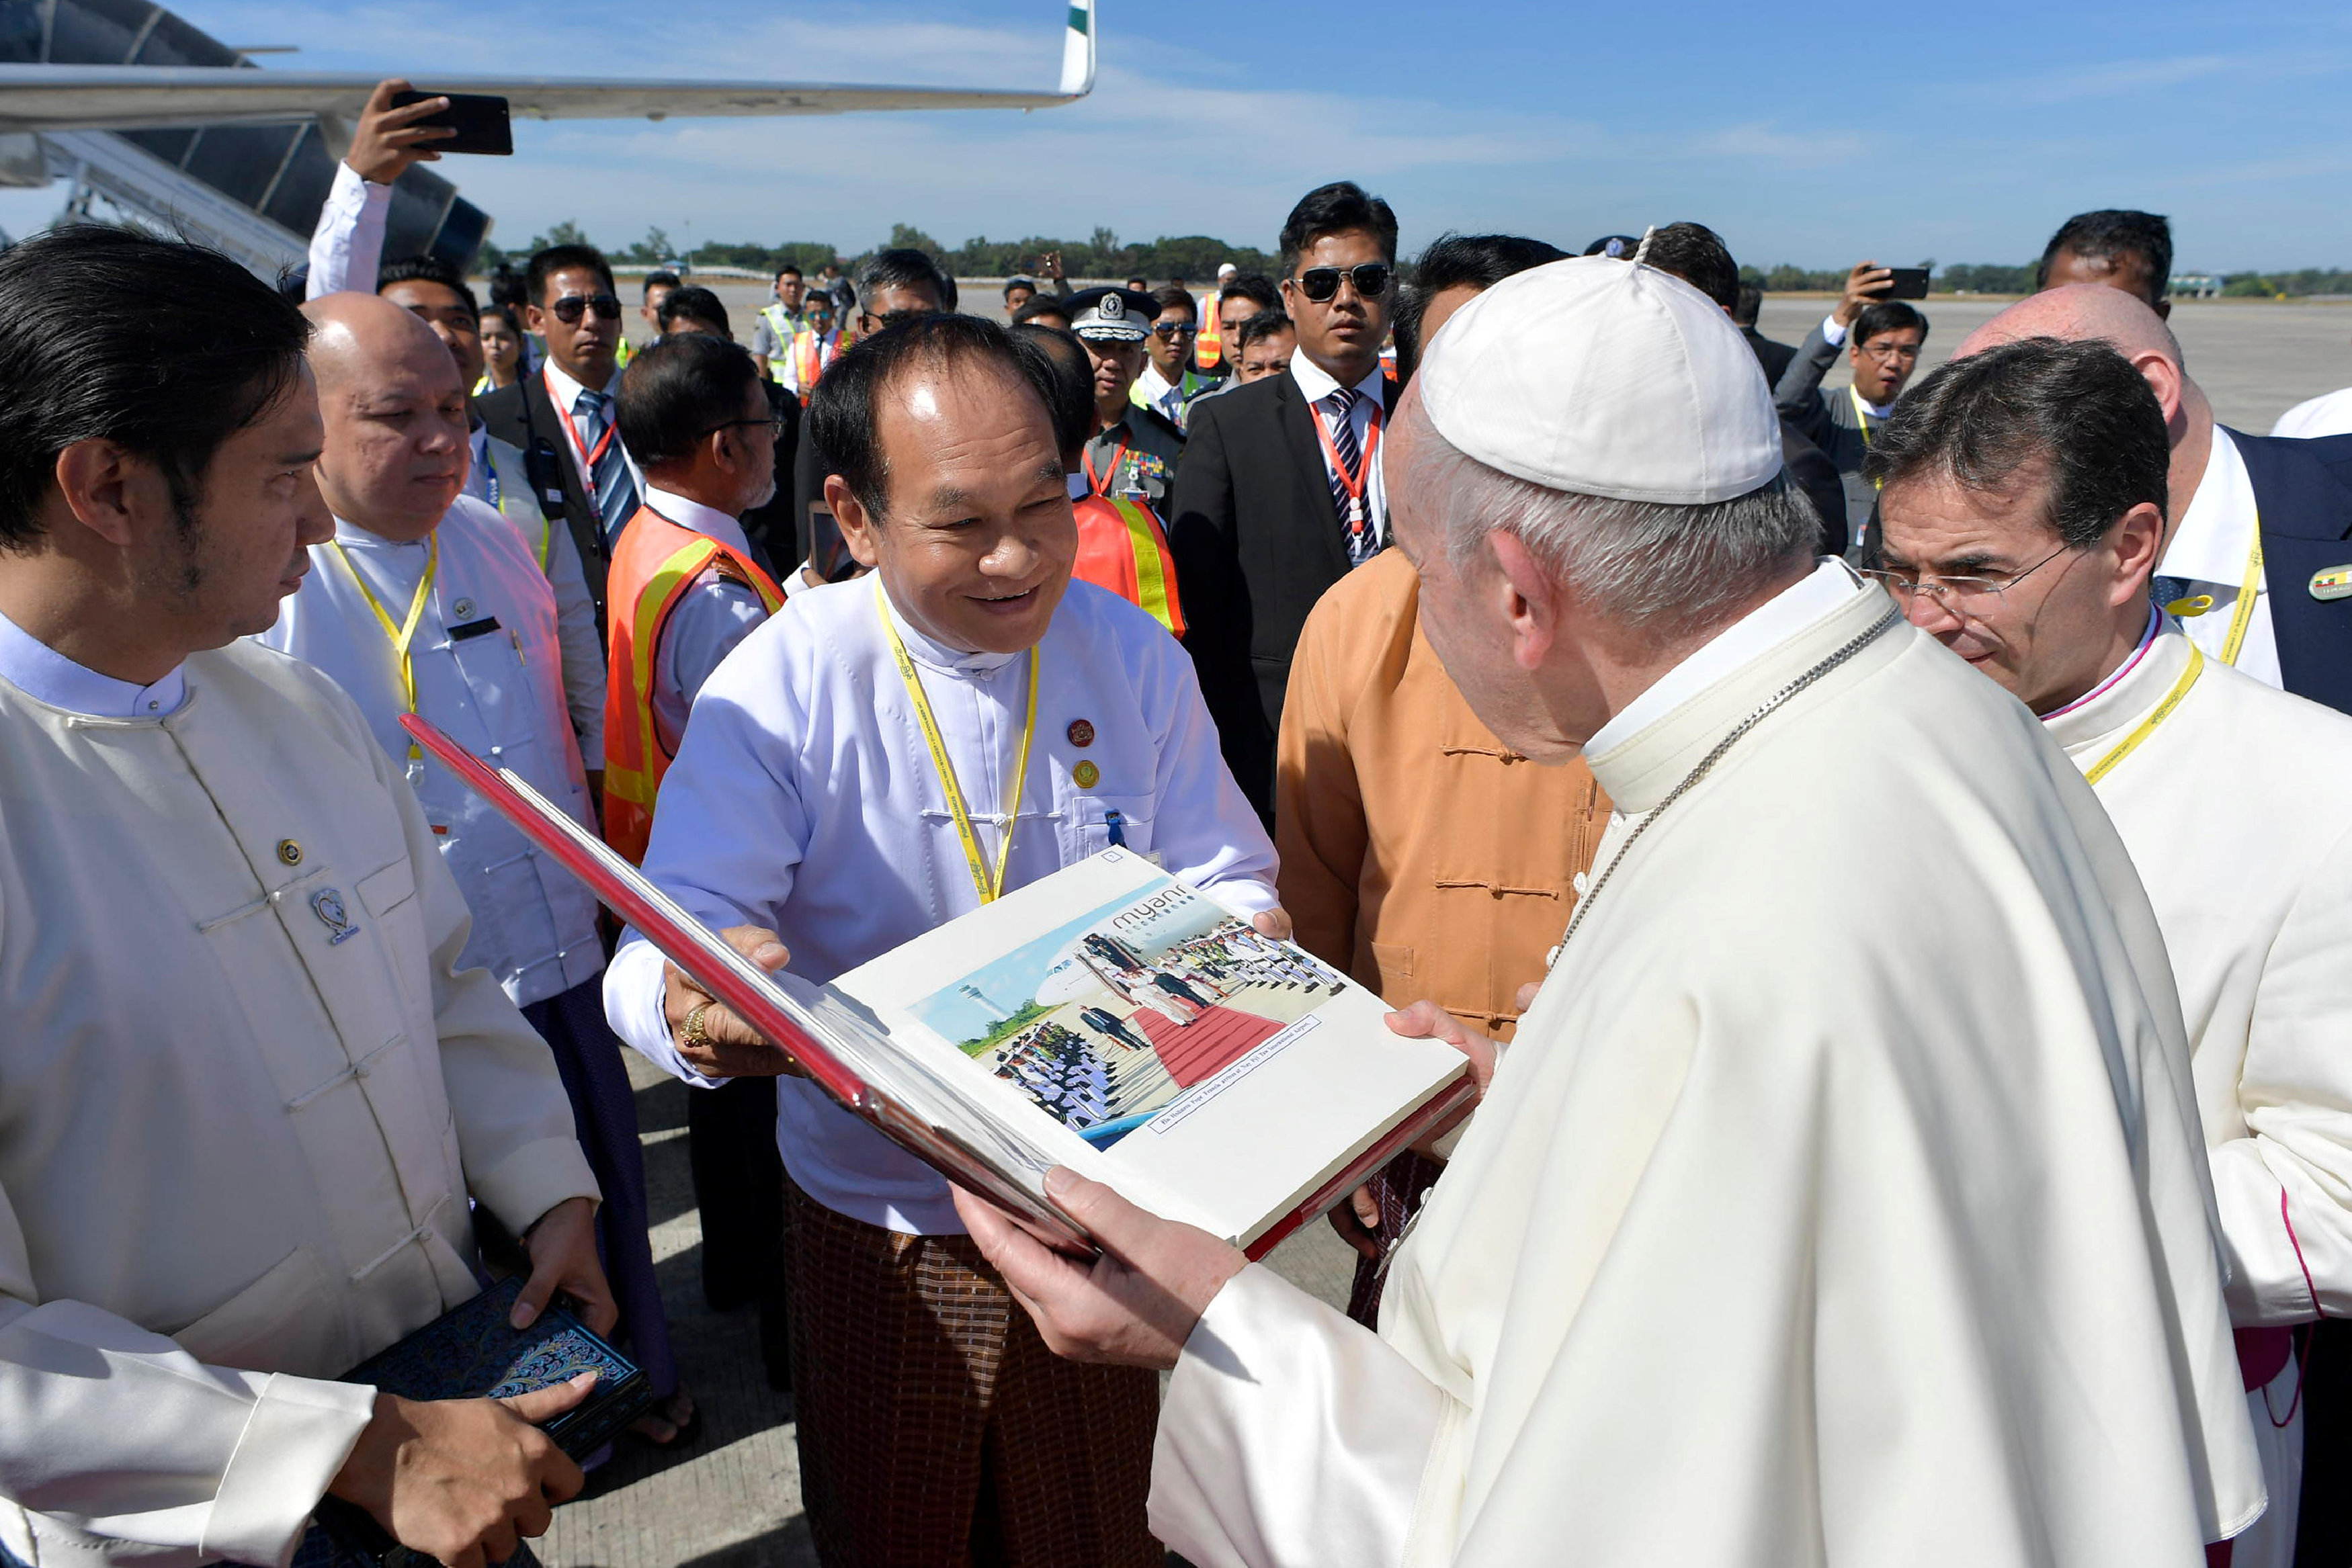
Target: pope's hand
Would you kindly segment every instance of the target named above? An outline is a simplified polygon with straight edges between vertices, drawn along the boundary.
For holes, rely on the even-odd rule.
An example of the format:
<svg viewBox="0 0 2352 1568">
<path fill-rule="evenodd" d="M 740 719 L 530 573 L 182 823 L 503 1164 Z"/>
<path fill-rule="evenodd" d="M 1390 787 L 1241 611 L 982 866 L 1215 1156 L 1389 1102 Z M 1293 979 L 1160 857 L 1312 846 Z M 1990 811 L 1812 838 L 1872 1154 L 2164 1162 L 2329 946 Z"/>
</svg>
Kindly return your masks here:
<svg viewBox="0 0 2352 1568">
<path fill-rule="evenodd" d="M 618 1319 L 617 1308 L 599 1259 L 594 1218 L 595 1205 L 584 1197 L 561 1202 L 533 1223 L 522 1239 L 532 1267 L 510 1315 L 511 1325 L 520 1331 L 536 1321 L 558 1290 L 572 1297 L 585 1325 L 599 1334 L 609 1333 Z"/>
<path fill-rule="evenodd" d="M 806 1076 L 793 1059 L 686 977 L 675 965 L 665 964 L 665 1016 L 679 1055 L 694 1071 L 709 1077 Z M 729 928 L 719 934 L 738 953 L 770 973 L 784 967 L 791 956 L 773 931 L 748 925 Z M 699 1026 L 694 1030 L 688 1029 L 690 1019 Z"/>
<path fill-rule="evenodd" d="M 329 1490 L 365 1509 L 403 1545 L 452 1568 L 479 1568 L 511 1558 L 521 1537 L 541 1536 L 550 1525 L 552 1507 L 577 1495 L 584 1481 L 580 1469 L 538 1427 L 580 1403 L 594 1386 L 591 1372 L 564 1384 L 513 1398 L 415 1402 L 379 1393 L 373 1416 Z"/>
<path fill-rule="evenodd" d="M 1335 1232 L 1350 1247 L 1366 1259 L 1378 1260 L 1383 1249 L 1379 1231 L 1381 1218 L 1379 1206 L 1369 1186 L 1358 1186 L 1347 1202 L 1335 1207 L 1329 1212 L 1328 1220 Z"/>
<path fill-rule="evenodd" d="M 1253 927 L 1263 935 L 1278 940 L 1288 941 L 1293 936 L 1295 927 L 1292 919 L 1283 908 L 1276 906 L 1255 915 L 1252 921 Z"/>
<path fill-rule="evenodd" d="M 1045 1177 L 1048 1195 L 1102 1244 L 1105 1251 L 1089 1265 L 1052 1251 L 990 1202 L 958 1188 L 953 1199 L 974 1241 L 1036 1324 L 1045 1343 L 1057 1354 L 1078 1361 L 1171 1369 L 1208 1303 L 1247 1260 L 1238 1249 L 1195 1228 L 1161 1219 L 1119 1197 L 1113 1190 L 1058 1166 Z"/>
<path fill-rule="evenodd" d="M 1423 1135 L 1412 1147 L 1428 1157 L 1440 1158 L 1432 1145 L 1466 1121 L 1485 1096 L 1494 1076 L 1500 1051 L 1497 1042 L 1486 1035 L 1469 1030 L 1455 1018 L 1433 1001 L 1423 1000 L 1388 1015 L 1385 1021 L 1392 1031 L 1405 1038 L 1442 1040 L 1467 1056 L 1478 1099 Z"/>
</svg>

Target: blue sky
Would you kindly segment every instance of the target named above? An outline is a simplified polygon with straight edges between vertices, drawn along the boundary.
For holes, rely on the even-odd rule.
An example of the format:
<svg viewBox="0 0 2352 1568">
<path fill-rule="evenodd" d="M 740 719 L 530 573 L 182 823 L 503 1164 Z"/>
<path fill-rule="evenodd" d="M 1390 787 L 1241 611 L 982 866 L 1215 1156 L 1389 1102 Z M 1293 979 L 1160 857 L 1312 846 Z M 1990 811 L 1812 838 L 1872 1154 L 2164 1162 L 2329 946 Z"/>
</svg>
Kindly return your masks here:
<svg viewBox="0 0 2352 1568">
<path fill-rule="evenodd" d="M 611 244 L 658 225 L 678 239 L 821 239 L 855 251 L 909 221 L 946 242 L 1112 227 L 1126 238 L 1202 232 L 1268 247 L 1291 201 L 1322 179 L 1356 177 L 1393 202 L 1408 251 L 1446 227 L 1517 230 L 1579 248 L 1592 236 L 1686 217 L 1716 225 L 1743 261 L 1830 267 L 1870 255 L 1885 262 L 2028 260 L 2066 214 L 2098 205 L 2142 206 L 2173 215 L 2182 266 L 2231 268 L 2352 264 L 2352 9 L 2291 2 L 2259 15 L 2210 3 L 1813 6 L 1803 23 L 1767 23 L 1754 4 L 1267 4 L 1261 0 L 1148 5 L 1101 0 L 1102 80 L 1090 101 L 1043 113 L 518 125 L 518 157 L 443 162 L 512 245 L 566 217 Z M 1051 86 L 1059 67 L 1062 0 L 914 0 L 906 4 L 645 0 L 385 0 L 361 9 L 272 0 L 185 0 L 176 8 L 226 42 L 302 44 L 268 63 L 316 68 L 678 76 Z"/>
</svg>

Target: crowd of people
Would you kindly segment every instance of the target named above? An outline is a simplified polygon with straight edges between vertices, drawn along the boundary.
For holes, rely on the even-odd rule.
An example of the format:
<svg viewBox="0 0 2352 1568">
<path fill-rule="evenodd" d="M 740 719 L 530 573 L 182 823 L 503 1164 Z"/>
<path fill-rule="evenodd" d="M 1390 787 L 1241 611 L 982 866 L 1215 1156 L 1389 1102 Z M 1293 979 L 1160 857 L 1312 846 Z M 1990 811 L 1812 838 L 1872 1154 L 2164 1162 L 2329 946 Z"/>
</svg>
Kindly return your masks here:
<svg viewBox="0 0 2352 1568">
<path fill-rule="evenodd" d="M 656 1283 L 627 1047 L 685 1082 L 708 1301 L 758 1314 L 767 1378 L 794 1394 L 803 1496 L 820 1557 L 841 1566 L 1447 1563 L 2341 1564 L 2352 1545 L 2352 435 L 2322 434 L 2352 394 L 2306 405 L 2272 437 L 2221 426 L 2169 330 L 2165 220 L 2105 210 L 2060 226 L 2026 297 L 1918 377 L 1928 319 L 1868 260 L 1800 346 L 1771 342 L 1722 238 L 1685 221 L 1567 252 L 1529 236 L 1445 235 L 1408 260 L 1388 204 L 1344 180 L 1303 195 L 1278 235 L 1279 276 L 1074 287 L 1055 258 L 981 315 L 922 251 L 778 276 L 747 337 L 691 273 L 652 272 L 629 304 L 594 248 L 544 248 L 485 305 L 459 268 L 381 254 L 391 183 L 431 141 L 388 83 L 370 104 L 290 291 L 200 248 L 115 227 L 64 226 L 0 252 L 0 1565 L 331 1562 L 312 1516 L 331 1494 L 450 1568 L 509 1561 L 583 1476 L 537 1428 L 590 1392 L 411 1402 L 340 1375 L 478 1293 L 488 1255 L 521 1274 L 517 1328 L 561 1296 L 643 1366 L 656 1399 L 628 1440 L 676 1448 L 698 1435 Z M 419 748 L 409 715 L 530 784 L 759 965 L 821 982 L 1111 844 L 1147 853 L 1249 923 L 1192 946 L 1160 1006 L 1205 1008 L 1225 980 L 1318 988 L 1344 970 L 1470 1059 L 1483 1100 L 1334 1211 L 1361 1261 L 1348 1313 L 1065 1171 L 1048 1187 L 1105 1245 L 1088 1263 L 1055 1253 L 841 1107 Z M 1017 1070 L 1100 1116 L 1104 1059 L 1050 1025 Z"/>
</svg>

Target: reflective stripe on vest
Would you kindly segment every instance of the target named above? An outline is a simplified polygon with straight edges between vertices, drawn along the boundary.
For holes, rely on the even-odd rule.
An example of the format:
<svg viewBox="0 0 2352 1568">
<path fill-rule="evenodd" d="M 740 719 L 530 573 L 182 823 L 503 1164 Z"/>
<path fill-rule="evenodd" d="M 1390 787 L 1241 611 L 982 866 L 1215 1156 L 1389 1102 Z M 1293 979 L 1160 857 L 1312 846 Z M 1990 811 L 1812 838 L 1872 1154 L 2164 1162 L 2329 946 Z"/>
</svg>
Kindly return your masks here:
<svg viewBox="0 0 2352 1568">
<path fill-rule="evenodd" d="M 1172 572 L 1162 550 L 1154 517 L 1150 509 L 1129 497 L 1105 497 L 1124 524 L 1134 559 L 1138 591 L 1137 602 L 1175 635 L 1181 637 L 1184 628 Z"/>
<path fill-rule="evenodd" d="M 1196 318 L 1198 325 L 1193 362 L 1198 370 L 1207 371 L 1216 367 L 1222 360 L 1221 322 L 1216 311 L 1221 300 L 1214 291 L 1199 300 Z"/>
<path fill-rule="evenodd" d="M 652 701 L 660 634 L 668 615 L 702 572 L 721 557 L 741 570 L 771 615 L 783 603 L 782 591 L 759 568 L 719 541 L 683 528 L 643 507 L 625 530 L 608 580 L 610 658 L 607 680 L 604 828 L 607 843 L 634 862 L 641 862 L 648 841 L 655 802 L 671 756 L 661 745 Z"/>
<path fill-rule="evenodd" d="M 767 321 L 777 344 L 778 352 L 769 358 L 769 378 L 780 384 L 790 384 L 786 371 L 790 368 L 798 334 L 780 301 L 763 307 L 759 314 Z"/>
</svg>

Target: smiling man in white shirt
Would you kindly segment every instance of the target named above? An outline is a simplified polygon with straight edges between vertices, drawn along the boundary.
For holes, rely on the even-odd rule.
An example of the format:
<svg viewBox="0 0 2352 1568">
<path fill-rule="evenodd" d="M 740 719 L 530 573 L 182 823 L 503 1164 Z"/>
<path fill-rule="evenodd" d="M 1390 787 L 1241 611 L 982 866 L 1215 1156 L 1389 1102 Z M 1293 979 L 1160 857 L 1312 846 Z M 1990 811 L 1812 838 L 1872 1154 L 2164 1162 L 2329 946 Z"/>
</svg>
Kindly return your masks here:
<svg viewBox="0 0 2352 1568">
<path fill-rule="evenodd" d="M 1071 575 L 1077 536 L 1045 394 L 1053 369 L 993 322 L 938 314 L 895 324 L 847 351 L 817 386 L 810 418 L 834 465 L 826 497 L 869 579 L 812 589 L 750 635 L 703 687 L 662 789 L 644 870 L 665 891 L 761 961 L 821 983 L 1015 888 L 1121 841 L 1274 926 L 1273 850 L 1223 767 L 1184 653 L 1149 613 Z M 999 1552 L 1033 1568 L 1157 1568 L 1162 1556 L 1143 1519 L 1157 1385 L 1149 1374 L 1057 1364 L 964 1235 L 944 1180 L 803 1081 L 779 1081 L 803 1484 L 819 1552 L 838 1565 L 946 1563 Z M 623 1038 L 690 1082 L 786 1071 L 788 1063 L 631 937 L 608 975 L 607 1005 Z"/>
</svg>

